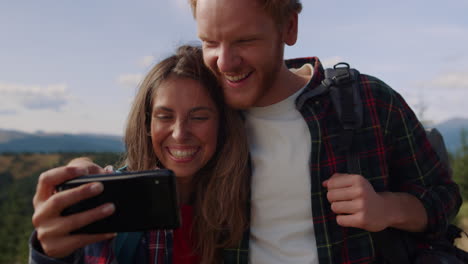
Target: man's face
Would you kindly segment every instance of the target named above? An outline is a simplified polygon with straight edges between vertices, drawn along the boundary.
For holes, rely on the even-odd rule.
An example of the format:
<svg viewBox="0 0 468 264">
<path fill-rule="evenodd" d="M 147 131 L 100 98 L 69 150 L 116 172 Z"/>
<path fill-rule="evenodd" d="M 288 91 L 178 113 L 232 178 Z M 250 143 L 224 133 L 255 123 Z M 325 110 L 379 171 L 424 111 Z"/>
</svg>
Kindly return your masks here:
<svg viewBox="0 0 468 264">
<path fill-rule="evenodd" d="M 265 106 L 275 103 L 275 94 L 278 88 L 274 86 L 283 63 L 283 54 L 284 40 L 283 31 L 274 21 L 258 4 L 256 0 L 198 0 L 196 11 L 198 34 L 203 44 L 203 54 L 205 63 L 217 77 L 222 85 L 227 103 L 234 108 L 244 109 L 254 106 Z"/>
</svg>

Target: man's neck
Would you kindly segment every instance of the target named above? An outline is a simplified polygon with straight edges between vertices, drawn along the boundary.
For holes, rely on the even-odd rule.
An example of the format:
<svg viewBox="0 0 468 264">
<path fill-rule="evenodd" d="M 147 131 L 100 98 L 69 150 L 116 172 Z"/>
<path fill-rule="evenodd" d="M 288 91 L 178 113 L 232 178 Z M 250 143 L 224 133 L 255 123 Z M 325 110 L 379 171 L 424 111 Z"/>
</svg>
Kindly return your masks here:
<svg viewBox="0 0 468 264">
<path fill-rule="evenodd" d="M 283 64 L 278 77 L 274 85 L 277 92 L 278 92 L 278 96 L 275 101 L 279 102 L 287 98 L 295 93 L 302 88 L 310 81 L 311 75 L 305 75 L 298 72 L 292 72 Z"/>
</svg>

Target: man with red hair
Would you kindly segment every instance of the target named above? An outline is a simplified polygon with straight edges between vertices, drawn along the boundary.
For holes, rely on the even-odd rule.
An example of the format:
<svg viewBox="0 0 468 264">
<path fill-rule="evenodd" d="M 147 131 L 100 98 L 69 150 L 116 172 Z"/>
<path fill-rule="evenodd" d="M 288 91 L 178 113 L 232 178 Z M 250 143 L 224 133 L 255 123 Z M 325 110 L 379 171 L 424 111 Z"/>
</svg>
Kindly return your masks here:
<svg viewBox="0 0 468 264">
<path fill-rule="evenodd" d="M 324 79 L 324 70 L 318 58 L 314 57 L 284 61 L 284 45 L 294 45 L 297 39 L 299 14 L 302 8 L 300 0 L 190 0 L 197 27 L 198 35 L 202 42 L 204 62 L 221 83 L 226 102 L 232 107 L 243 110 L 245 125 L 249 140 L 252 170 L 251 197 L 250 226 L 238 248 L 224 249 L 224 263 L 241 263 L 268 264 L 291 263 L 336 264 L 383 263 L 370 233 L 394 228 L 433 237 L 444 233 L 460 206 L 461 198 L 458 187 L 453 181 L 448 170 L 431 147 L 423 127 L 401 96 L 387 85 L 375 77 L 361 74 L 359 80 L 359 94 L 363 110 L 362 126 L 354 133 L 354 145 L 359 173 L 347 174 L 347 155 L 343 152 L 339 134 L 343 130 L 331 98 L 317 89 Z M 86 168 L 88 172 L 103 170 L 96 165 L 83 159 L 74 162 L 74 166 Z M 85 216 L 87 223 L 105 216 L 102 214 Z M 91 195 L 84 191 L 81 196 Z"/>
<path fill-rule="evenodd" d="M 346 174 L 346 155 L 341 149 L 338 135 L 341 127 L 329 96 L 320 95 L 316 89 L 324 78 L 324 71 L 317 57 L 283 61 L 285 45 L 295 45 L 298 33 L 298 19 L 302 6 L 299 0 L 190 0 L 192 11 L 197 23 L 198 36 L 202 42 L 205 63 L 217 77 L 222 86 L 227 103 L 234 108 L 242 109 L 245 117 L 252 163 L 251 208 L 250 231 L 240 248 L 226 252 L 228 263 L 274 263 L 378 263 L 379 257 L 370 234 L 390 227 L 411 232 L 420 232 L 431 235 L 443 233 L 450 221 L 456 214 L 461 203 L 460 193 L 447 170 L 428 143 L 424 129 L 401 96 L 377 78 L 365 75 L 360 76 L 360 94 L 363 105 L 363 126 L 356 133 L 355 138 L 360 174 Z"/>
</svg>

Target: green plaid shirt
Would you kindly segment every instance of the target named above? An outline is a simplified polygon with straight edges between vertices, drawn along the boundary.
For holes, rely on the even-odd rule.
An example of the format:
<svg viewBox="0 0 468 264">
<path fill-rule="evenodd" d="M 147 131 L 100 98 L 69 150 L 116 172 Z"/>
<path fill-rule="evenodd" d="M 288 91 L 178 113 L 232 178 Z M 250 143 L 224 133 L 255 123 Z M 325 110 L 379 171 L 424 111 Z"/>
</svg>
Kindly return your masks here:
<svg viewBox="0 0 468 264">
<path fill-rule="evenodd" d="M 377 192 L 390 191 L 407 192 L 419 198 L 427 210 L 429 221 L 427 235 L 437 235 L 443 232 L 458 211 L 461 202 L 461 198 L 458 187 L 452 180 L 447 169 L 441 162 L 428 142 L 424 128 L 401 96 L 383 82 L 371 76 L 361 75 L 360 82 L 364 118 L 362 128 L 356 131 L 355 140 L 359 157 L 359 167 L 362 175 L 368 179 Z M 326 197 L 327 190 L 320 184 L 336 172 L 346 172 L 346 157 L 339 147 L 338 138 L 341 128 L 329 95 L 312 95 L 314 90 L 324 78 L 324 70 L 317 58 L 302 58 L 286 61 L 288 68 L 298 68 L 307 63 L 314 65 L 314 76 L 304 91 L 296 101 L 296 105 L 307 123 L 310 131 L 312 145 L 310 155 L 310 165 L 312 213 L 320 264 L 343 264 L 378 263 L 375 249 L 370 233 L 362 229 L 342 227 L 336 224 L 336 218 Z M 224 264 L 248 264 L 249 232 L 247 232 L 238 248 L 224 249 Z M 389 186 L 395 186 L 391 191 Z"/>
<path fill-rule="evenodd" d="M 367 178 L 377 191 L 388 191 L 390 186 L 396 186 L 395 191 L 407 192 L 419 198 L 426 208 L 429 218 L 428 234 L 435 235 L 444 232 L 450 220 L 455 216 L 461 203 L 461 198 L 458 188 L 428 142 L 424 129 L 401 96 L 381 81 L 373 77 L 361 75 L 361 93 L 364 111 L 363 127 L 357 131 L 356 140 L 358 148 L 361 174 Z M 288 67 L 298 68 L 306 63 L 314 64 L 314 75 L 308 86 L 296 101 L 304 103 L 299 108 L 310 129 L 312 146 L 310 156 L 310 171 L 312 186 L 312 213 L 320 264 L 346 264 L 377 263 L 375 251 L 369 232 L 360 229 L 341 227 L 336 224 L 336 215 L 332 212 L 326 196 L 326 190 L 320 184 L 336 172 L 346 172 L 346 162 L 345 155 L 339 151 L 338 138 L 340 125 L 328 95 L 310 96 L 311 92 L 322 80 L 325 73 L 317 57 L 287 61 Z M 31 254 L 30 263 L 93 263 L 97 264 L 116 263 L 110 240 L 90 245 L 78 251 L 67 259 L 58 260 L 47 257 L 40 252 L 35 232 L 31 239 Z M 157 263 L 168 264 L 172 263 L 172 232 L 159 230 L 147 233 L 137 250 L 135 263 Z M 224 249 L 224 264 L 248 264 L 249 234 L 248 230 L 238 248 Z"/>
</svg>

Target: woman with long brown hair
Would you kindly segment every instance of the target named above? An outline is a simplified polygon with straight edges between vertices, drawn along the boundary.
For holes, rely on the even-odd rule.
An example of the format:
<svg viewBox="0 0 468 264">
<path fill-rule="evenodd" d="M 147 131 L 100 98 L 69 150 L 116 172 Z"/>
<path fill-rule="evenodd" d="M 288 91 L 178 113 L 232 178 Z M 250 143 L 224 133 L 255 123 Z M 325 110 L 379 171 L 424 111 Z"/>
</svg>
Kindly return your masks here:
<svg viewBox="0 0 468 264">
<path fill-rule="evenodd" d="M 222 262 L 221 257 L 222 249 L 237 245 L 248 226 L 248 186 L 249 182 L 248 149 L 243 124 L 239 113 L 227 107 L 224 103 L 222 92 L 215 78 L 203 64 L 201 49 L 197 47 L 183 46 L 178 49 L 176 54 L 165 59 L 152 68 L 142 83 L 135 98 L 128 118 L 124 141 L 126 146 L 125 166 L 127 171 L 138 171 L 165 168 L 173 170 L 176 175 L 182 222 L 181 228 L 174 230 L 151 230 L 144 233 L 136 251 L 133 263 L 202 263 L 209 264 Z M 113 238 L 77 248 L 58 243 L 53 234 L 64 234 L 61 236 L 71 236 L 64 226 L 57 224 L 54 231 L 43 226 L 49 226 L 52 221 L 58 222 L 59 216 L 47 218 L 43 215 L 54 215 L 35 207 L 33 222 L 37 230 L 32 237 L 31 263 L 45 263 L 51 261 L 102 263 L 115 263 L 115 255 L 119 252 L 113 252 Z M 36 197 L 40 193 L 39 182 Z M 35 200 L 35 205 L 41 203 Z"/>
</svg>

